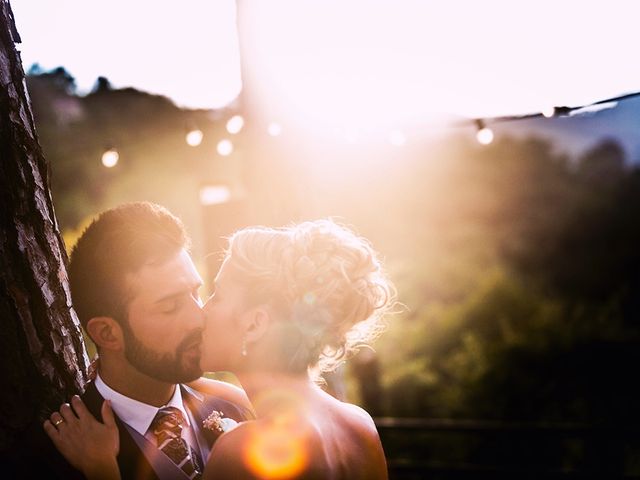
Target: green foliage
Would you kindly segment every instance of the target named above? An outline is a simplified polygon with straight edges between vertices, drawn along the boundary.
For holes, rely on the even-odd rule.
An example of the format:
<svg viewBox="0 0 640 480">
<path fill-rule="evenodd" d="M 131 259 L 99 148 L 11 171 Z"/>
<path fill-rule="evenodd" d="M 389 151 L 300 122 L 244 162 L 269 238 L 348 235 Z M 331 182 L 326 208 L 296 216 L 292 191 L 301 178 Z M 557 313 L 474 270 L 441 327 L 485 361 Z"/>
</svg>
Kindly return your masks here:
<svg viewBox="0 0 640 480">
<path fill-rule="evenodd" d="M 459 218 L 438 231 L 443 250 L 466 242 L 464 249 L 429 253 L 429 259 L 416 247 L 397 270 L 401 300 L 410 311 L 393 320 L 377 347 L 383 366 L 389 414 L 500 419 L 504 420 L 609 421 L 638 418 L 634 406 L 640 399 L 639 389 L 628 381 L 628 367 L 638 361 L 638 264 L 640 189 L 637 170 L 628 170 L 616 155 L 616 148 L 608 144 L 594 148 L 577 167 L 555 155 L 544 142 L 507 140 L 474 155 L 474 159 L 451 162 L 446 178 L 455 178 L 456 188 L 465 192 L 465 196 L 445 199 Z M 596 159 L 605 156 L 607 175 L 594 175 Z"/>
</svg>

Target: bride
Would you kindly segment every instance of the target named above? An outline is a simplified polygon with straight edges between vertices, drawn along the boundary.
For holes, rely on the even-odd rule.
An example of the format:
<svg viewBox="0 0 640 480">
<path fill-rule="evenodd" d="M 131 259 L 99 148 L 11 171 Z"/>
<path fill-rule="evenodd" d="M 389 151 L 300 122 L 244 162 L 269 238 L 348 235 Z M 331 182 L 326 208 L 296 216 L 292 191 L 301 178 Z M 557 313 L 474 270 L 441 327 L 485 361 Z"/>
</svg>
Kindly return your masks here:
<svg viewBox="0 0 640 480">
<path fill-rule="evenodd" d="M 201 366 L 206 371 L 233 371 L 256 408 L 257 420 L 237 424 L 213 412 L 204 426 L 223 432 L 214 445 L 204 470 L 204 479 L 232 478 L 387 479 L 386 461 L 373 419 L 359 407 L 339 401 L 319 388 L 320 374 L 333 370 L 359 347 L 367 344 L 381 332 L 381 318 L 393 303 L 393 286 L 383 273 L 380 263 L 368 242 L 347 229 L 326 219 L 278 229 L 259 227 L 240 230 L 230 238 L 227 254 L 215 281 L 215 290 L 204 307 L 206 315 Z M 118 434 L 108 402 L 102 407 L 103 424 L 93 417 L 76 396 L 71 403 L 75 412 L 67 412 L 68 419 L 57 428 L 45 421 L 45 430 L 61 453 L 90 479 L 121 478 L 115 461 L 119 445 Z"/>
</svg>

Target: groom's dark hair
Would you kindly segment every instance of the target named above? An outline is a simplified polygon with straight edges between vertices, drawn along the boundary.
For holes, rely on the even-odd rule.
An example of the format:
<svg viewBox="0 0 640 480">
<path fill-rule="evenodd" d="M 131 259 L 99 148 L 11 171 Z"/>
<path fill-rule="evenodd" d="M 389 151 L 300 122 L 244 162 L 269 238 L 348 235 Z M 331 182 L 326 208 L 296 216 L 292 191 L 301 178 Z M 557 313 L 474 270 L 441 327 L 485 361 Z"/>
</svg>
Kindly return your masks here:
<svg viewBox="0 0 640 480">
<path fill-rule="evenodd" d="M 190 244 L 189 238 L 181 221 L 164 207 L 148 202 L 137 202 L 124 204 L 101 213 L 84 231 L 71 251 L 68 269 L 72 303 L 82 325 L 86 329 L 87 322 L 92 318 L 101 316 L 110 317 L 121 323 L 127 321 L 127 307 L 132 295 L 125 280 L 127 274 L 135 273 L 145 265 L 163 262 L 183 248 L 188 249 Z"/>
</svg>

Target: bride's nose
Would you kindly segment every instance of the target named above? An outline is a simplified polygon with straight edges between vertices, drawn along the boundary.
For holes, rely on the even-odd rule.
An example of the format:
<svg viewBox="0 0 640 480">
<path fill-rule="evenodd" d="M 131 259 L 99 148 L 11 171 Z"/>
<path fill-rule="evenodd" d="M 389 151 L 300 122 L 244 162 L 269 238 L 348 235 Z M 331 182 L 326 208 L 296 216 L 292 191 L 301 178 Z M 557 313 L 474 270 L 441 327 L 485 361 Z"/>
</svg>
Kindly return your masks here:
<svg viewBox="0 0 640 480">
<path fill-rule="evenodd" d="M 206 316 L 207 314 L 211 308 L 212 303 L 213 295 L 212 295 L 207 298 L 206 298 L 202 307 L 202 308 L 204 312 Z"/>
</svg>

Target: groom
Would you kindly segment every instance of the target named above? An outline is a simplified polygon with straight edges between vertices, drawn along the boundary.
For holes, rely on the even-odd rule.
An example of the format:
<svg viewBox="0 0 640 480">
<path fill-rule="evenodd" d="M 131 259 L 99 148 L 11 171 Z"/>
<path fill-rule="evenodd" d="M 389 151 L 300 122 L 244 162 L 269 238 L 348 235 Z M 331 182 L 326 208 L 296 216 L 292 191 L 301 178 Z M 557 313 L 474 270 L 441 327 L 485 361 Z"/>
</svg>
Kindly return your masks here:
<svg viewBox="0 0 640 480">
<path fill-rule="evenodd" d="M 123 479 L 148 479 L 199 478 L 213 443 L 220 433 L 203 427 L 203 422 L 214 410 L 239 422 L 253 417 L 248 399 L 242 390 L 230 384 L 199 378 L 202 374 L 199 364 L 204 317 L 198 291 L 203 283 L 188 252 L 189 241 L 181 221 L 160 205 L 143 202 L 126 204 L 104 212 L 87 228 L 72 251 L 68 270 L 73 304 L 82 325 L 97 347 L 99 358 L 96 379 L 88 385 L 82 398 L 91 412 L 99 419 L 103 399 L 110 400 L 120 432 L 119 465 Z M 78 473 L 59 456 L 48 462 L 61 478 L 71 478 Z M 50 421 L 59 429 L 65 427 L 63 418 L 56 413 Z"/>
</svg>

